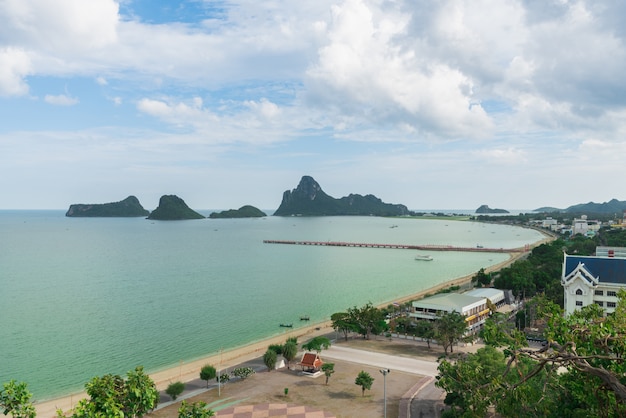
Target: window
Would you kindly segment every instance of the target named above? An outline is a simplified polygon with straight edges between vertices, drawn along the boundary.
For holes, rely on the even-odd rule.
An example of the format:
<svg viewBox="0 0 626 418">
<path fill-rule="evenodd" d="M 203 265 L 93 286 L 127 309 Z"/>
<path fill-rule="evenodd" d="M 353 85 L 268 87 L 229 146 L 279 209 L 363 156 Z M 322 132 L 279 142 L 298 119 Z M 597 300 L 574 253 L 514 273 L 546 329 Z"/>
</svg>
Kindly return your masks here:
<svg viewBox="0 0 626 418">
<path fill-rule="evenodd" d="M 616 303 L 614 302 L 607 302 L 607 307 L 610 308 L 614 308 L 616 307 Z"/>
<path fill-rule="evenodd" d="M 595 301 L 595 302 L 598 306 L 602 307 L 604 306 L 604 302 L 602 301 Z"/>
<path fill-rule="evenodd" d="M 576 306 L 583 306 L 583 302 L 581 301 L 576 301 Z"/>
<path fill-rule="evenodd" d="M 576 295 L 582 295 L 583 293 L 581 289 L 577 289 L 576 291 Z"/>
<path fill-rule="evenodd" d="M 598 296 L 603 296 L 604 294 L 603 290 L 595 290 L 594 294 Z"/>
<path fill-rule="evenodd" d="M 616 291 L 607 291 L 607 296 L 616 297 L 617 295 Z"/>
</svg>

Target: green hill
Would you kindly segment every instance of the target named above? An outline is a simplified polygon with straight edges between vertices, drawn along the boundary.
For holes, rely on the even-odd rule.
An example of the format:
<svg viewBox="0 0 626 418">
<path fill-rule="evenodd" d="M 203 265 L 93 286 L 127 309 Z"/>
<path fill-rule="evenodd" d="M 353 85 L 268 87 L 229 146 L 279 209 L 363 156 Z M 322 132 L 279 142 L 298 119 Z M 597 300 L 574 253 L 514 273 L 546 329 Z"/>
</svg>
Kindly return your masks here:
<svg viewBox="0 0 626 418">
<path fill-rule="evenodd" d="M 209 217 L 214 219 L 219 218 L 244 218 L 259 217 L 263 217 L 267 216 L 264 212 L 253 206 L 245 205 L 237 210 L 232 209 L 220 212 L 214 212 L 209 215 Z"/>
<path fill-rule="evenodd" d="M 121 201 L 101 204 L 71 204 L 66 214 L 67 217 L 143 217 L 148 216 L 150 212 L 142 207 L 138 199 L 134 196 L 130 196 Z"/>
<path fill-rule="evenodd" d="M 182 199 L 174 195 L 165 195 L 160 198 L 159 205 L 148 217 L 148 219 L 157 220 L 176 220 L 199 219 L 205 218 L 204 216 L 190 209 Z"/>
<path fill-rule="evenodd" d="M 353 194 L 337 199 L 326 194 L 311 176 L 303 176 L 296 189 L 284 191 L 282 201 L 274 216 L 337 216 L 341 215 L 362 216 L 401 216 L 411 214 L 405 205 L 398 204 L 389 204 L 372 195 L 363 196 L 358 194 Z"/>
</svg>

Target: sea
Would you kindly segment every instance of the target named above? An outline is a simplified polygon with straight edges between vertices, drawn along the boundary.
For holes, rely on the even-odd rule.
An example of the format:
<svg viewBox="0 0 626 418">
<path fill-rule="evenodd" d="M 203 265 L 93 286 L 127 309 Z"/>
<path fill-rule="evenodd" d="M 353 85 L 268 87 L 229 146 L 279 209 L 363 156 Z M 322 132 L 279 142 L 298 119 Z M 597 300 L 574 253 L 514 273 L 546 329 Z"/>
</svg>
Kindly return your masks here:
<svg viewBox="0 0 626 418">
<path fill-rule="evenodd" d="M 62 210 L 0 210 L 0 384 L 13 379 L 27 383 L 37 402 L 82 391 L 87 380 L 107 373 L 124 375 L 140 364 L 150 373 L 284 333 L 279 323 L 293 323 L 295 328 L 329 320 L 330 314 L 367 303 L 384 304 L 505 261 L 509 255 L 500 253 L 413 251 L 401 249 L 367 248 L 265 244 L 263 240 L 297 240 L 426 245 L 447 245 L 463 247 L 517 248 L 542 240 L 543 236 L 535 230 L 505 225 L 440 219 L 361 217 L 268 217 L 248 219 L 211 219 L 180 221 L 154 221 L 141 218 L 67 218 Z M 434 261 L 415 261 L 417 253 L 432 255 Z M 299 321 L 302 315 L 310 316 L 310 322 Z"/>
</svg>

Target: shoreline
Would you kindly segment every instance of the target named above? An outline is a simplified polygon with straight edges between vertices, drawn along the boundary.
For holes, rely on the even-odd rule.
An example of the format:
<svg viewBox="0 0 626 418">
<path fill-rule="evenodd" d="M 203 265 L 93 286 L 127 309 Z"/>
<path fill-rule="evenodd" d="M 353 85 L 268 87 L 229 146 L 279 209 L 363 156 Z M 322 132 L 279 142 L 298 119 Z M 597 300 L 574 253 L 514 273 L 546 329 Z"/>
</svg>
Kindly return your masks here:
<svg viewBox="0 0 626 418">
<path fill-rule="evenodd" d="M 179 365 L 166 368 L 149 374 L 154 381 L 158 391 L 165 390 L 170 383 L 178 381 L 186 383 L 198 378 L 200 369 L 207 364 L 213 364 L 218 370 L 225 370 L 262 356 L 270 344 L 283 344 L 287 338 L 297 337 L 301 344 L 300 337 L 311 337 L 327 334 L 334 331 L 331 320 L 327 320 L 291 330 L 282 334 L 266 338 L 238 347 L 185 362 L 181 361 Z M 52 399 L 34 403 L 38 417 L 56 417 L 56 410 L 69 411 L 82 399 L 86 398 L 87 394 L 83 391 Z M 424 297 L 424 296 L 452 286 L 462 286 L 470 282 L 475 273 L 456 278 L 410 295 L 397 298 L 393 301 L 401 304 Z M 555 238 L 543 232 L 545 238 L 529 245 L 529 251 L 525 252 L 508 253 L 509 259 L 484 269 L 486 273 L 495 272 L 507 267 L 526 255 L 535 247 L 554 240 Z M 393 302 L 389 301 L 376 306 L 383 309 Z"/>
</svg>

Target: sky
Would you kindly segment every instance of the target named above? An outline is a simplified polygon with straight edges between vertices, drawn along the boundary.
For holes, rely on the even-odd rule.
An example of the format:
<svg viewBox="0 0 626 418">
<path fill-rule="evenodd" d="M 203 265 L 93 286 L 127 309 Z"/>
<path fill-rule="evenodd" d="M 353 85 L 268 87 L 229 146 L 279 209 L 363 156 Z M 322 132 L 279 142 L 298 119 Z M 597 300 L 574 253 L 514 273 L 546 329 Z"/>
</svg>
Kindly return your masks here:
<svg viewBox="0 0 626 418">
<path fill-rule="evenodd" d="M 474 209 L 484 204 L 503 209 L 565 208 L 578 203 L 626 200 L 620 179 L 626 179 L 626 2 L 619 0 L 270 0 L 0 0 L 0 209 L 67 209 L 71 203 L 113 203 L 134 194 L 146 209 L 155 209 L 161 196 L 174 193 L 194 209 L 234 209 L 248 204 L 263 209 L 277 209 L 284 191 L 296 188 L 302 176 L 312 176 L 327 194 L 337 198 L 353 193 L 374 195 L 388 203 L 401 203 L 412 209 Z"/>
</svg>

